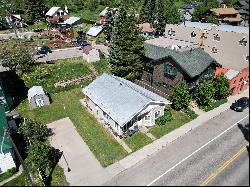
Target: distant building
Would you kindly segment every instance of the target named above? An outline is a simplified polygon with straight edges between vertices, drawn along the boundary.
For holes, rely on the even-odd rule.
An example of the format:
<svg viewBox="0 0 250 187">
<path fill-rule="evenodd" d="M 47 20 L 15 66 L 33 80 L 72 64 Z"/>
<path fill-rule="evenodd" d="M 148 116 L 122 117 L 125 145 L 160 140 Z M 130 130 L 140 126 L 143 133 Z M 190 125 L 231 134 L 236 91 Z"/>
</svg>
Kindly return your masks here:
<svg viewBox="0 0 250 187">
<path fill-rule="evenodd" d="M 240 71 L 238 71 L 226 68 L 218 68 L 216 72 L 216 76 L 220 75 L 220 74 L 224 73 L 225 75 L 229 80 L 230 88 L 233 96 L 238 94 L 244 91 L 249 88 L 249 68 L 245 68 Z"/>
<path fill-rule="evenodd" d="M 13 147 L 11 141 L 7 132 L 8 126 L 8 124 L 4 108 L 1 104 L 0 106 L 0 174 L 1 174 L 12 168 L 16 168 L 14 151 L 13 152 Z"/>
<path fill-rule="evenodd" d="M 212 80 L 215 74 L 216 68 L 221 66 L 210 55 L 205 52 L 200 48 L 191 48 L 179 49 L 179 51 L 175 49 L 161 47 L 154 45 L 146 44 L 145 42 L 144 46 L 146 51 L 144 60 L 146 63 L 143 74 L 140 80 L 139 85 L 144 86 L 148 88 L 152 87 L 158 90 L 154 93 L 162 92 L 170 96 L 172 94 L 171 91 L 175 86 L 184 81 L 186 81 L 190 90 L 194 89 L 198 86 L 200 82 L 207 80 Z"/>
<path fill-rule="evenodd" d="M 28 97 L 29 105 L 30 109 L 33 109 L 42 107 L 50 105 L 50 98 L 47 92 L 45 92 L 45 90 L 40 86 L 35 86 L 31 88 L 30 88 L 28 92 Z"/>
<path fill-rule="evenodd" d="M 69 17 L 68 12 L 67 10 L 60 7 L 52 7 L 46 14 L 46 19 L 48 23 L 53 25 L 55 24 L 62 23 L 68 19 Z"/>
<path fill-rule="evenodd" d="M 241 22 L 241 16 L 239 12 L 240 11 L 238 11 L 233 8 L 214 8 L 209 10 L 204 18 L 205 19 L 207 20 L 208 15 L 212 14 L 216 16 L 217 17 L 219 22 L 222 23 L 226 23 L 232 25 L 239 25 Z"/>
<path fill-rule="evenodd" d="M 99 26 L 95 25 L 89 29 L 86 33 L 86 35 L 94 37 L 96 37 L 102 33 L 103 31 L 103 26 Z"/>
<path fill-rule="evenodd" d="M 155 34 L 156 30 L 157 29 L 153 28 L 152 24 L 148 23 L 142 23 L 144 24 L 139 24 L 138 26 L 142 35 L 147 38 L 149 37 L 153 37 Z"/>
<path fill-rule="evenodd" d="M 248 72 L 243 70 L 246 68 L 249 68 L 249 28 L 240 26 L 222 25 L 219 26 L 207 23 L 193 22 L 186 22 L 185 24 L 177 25 L 169 24 L 171 25 L 166 25 L 166 38 L 173 38 L 177 40 L 182 40 L 192 42 L 199 45 L 201 42 L 200 38 L 202 33 L 205 33 L 204 46 L 204 50 L 220 64 L 224 68 L 235 71 L 240 72 L 244 71 L 244 75 Z M 237 81 L 239 88 L 244 81 L 248 81 L 247 77 L 249 76 L 243 76 L 243 80 L 239 82 Z M 169 31 L 174 32 L 174 36 L 167 35 Z M 195 37 L 194 32 L 196 35 Z"/>
<path fill-rule="evenodd" d="M 194 10 L 202 3 L 198 2 L 195 2 L 188 4 L 182 8 L 178 10 L 181 15 L 182 15 L 183 19 L 184 22 L 184 20 L 187 21 L 191 21 L 192 19 L 192 17 Z"/>
<path fill-rule="evenodd" d="M 88 109 L 104 124 L 111 128 L 116 135 L 122 136 L 129 130 L 137 128 L 143 125 L 147 126 L 151 126 L 155 125 L 155 120 L 160 116 L 164 115 L 164 110 L 166 105 L 170 104 L 169 101 L 139 86 L 127 80 L 117 77 L 106 74 L 103 74 L 87 87 L 82 90 L 85 96 L 85 101 Z"/>
</svg>

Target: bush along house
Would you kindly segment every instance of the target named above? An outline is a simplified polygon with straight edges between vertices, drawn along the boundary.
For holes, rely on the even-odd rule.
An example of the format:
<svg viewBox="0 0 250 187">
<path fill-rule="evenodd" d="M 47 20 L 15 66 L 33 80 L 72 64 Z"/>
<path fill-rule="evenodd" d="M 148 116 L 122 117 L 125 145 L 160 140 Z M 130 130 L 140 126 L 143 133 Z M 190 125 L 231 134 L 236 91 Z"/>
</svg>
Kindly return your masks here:
<svg viewBox="0 0 250 187">
<path fill-rule="evenodd" d="M 143 74 L 141 79 L 136 83 L 142 86 L 149 88 L 154 88 L 152 89 L 158 91 L 154 93 L 162 92 L 171 95 L 171 89 L 180 83 L 186 81 L 191 91 L 197 87 L 201 81 L 209 80 L 213 79 L 215 74 L 216 68 L 220 66 L 212 57 L 201 48 L 189 49 L 182 51 L 177 51 L 153 45 L 148 44 L 144 44 L 145 49 L 146 51 L 144 59 L 146 63 Z"/>
<path fill-rule="evenodd" d="M 85 105 L 95 116 L 98 119 L 105 125 L 112 129 L 115 135 L 122 137 L 128 130 L 132 130 L 138 129 L 141 125 L 147 126 L 151 126 L 155 125 L 155 120 L 159 117 L 164 115 L 165 106 L 171 104 L 168 100 L 153 93 L 131 82 L 124 79 L 106 74 L 104 74 L 101 76 L 83 90 L 85 97 Z"/>
</svg>

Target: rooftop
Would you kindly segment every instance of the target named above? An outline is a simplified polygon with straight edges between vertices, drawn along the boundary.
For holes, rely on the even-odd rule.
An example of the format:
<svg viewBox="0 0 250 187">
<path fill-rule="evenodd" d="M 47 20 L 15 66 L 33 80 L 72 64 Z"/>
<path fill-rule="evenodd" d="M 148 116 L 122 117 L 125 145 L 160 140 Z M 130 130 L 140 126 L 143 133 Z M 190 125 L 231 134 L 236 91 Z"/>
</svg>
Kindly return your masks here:
<svg viewBox="0 0 250 187">
<path fill-rule="evenodd" d="M 190 50 L 182 52 L 175 51 L 157 46 L 147 44 L 143 44 L 146 50 L 145 56 L 150 59 L 157 61 L 166 58 L 170 57 L 192 78 L 197 76 L 204 72 L 212 63 L 219 65 L 214 58 L 213 58 L 201 48 L 197 48 Z"/>
<path fill-rule="evenodd" d="M 230 69 L 226 74 L 225 72 L 225 76 L 229 79 L 227 80 L 231 80 L 236 77 L 239 73 L 239 71 L 234 70 Z"/>
<path fill-rule="evenodd" d="M 52 16 L 60 9 L 62 8 L 60 7 L 52 7 L 46 14 L 46 16 Z"/>
<path fill-rule="evenodd" d="M 88 35 L 95 37 L 99 35 L 103 30 L 103 27 L 101 26 L 94 26 L 90 28 L 86 33 Z"/>
<path fill-rule="evenodd" d="M 78 21 L 82 19 L 79 17 L 71 17 L 69 18 L 62 23 L 59 24 L 66 25 L 72 25 Z"/>
<path fill-rule="evenodd" d="M 226 15 L 239 14 L 239 12 L 233 8 L 215 8 L 210 10 L 215 13 L 217 16 L 222 15 Z"/>
<path fill-rule="evenodd" d="M 141 32 L 146 32 L 151 33 L 157 31 L 153 28 L 152 24 L 148 23 L 142 23 L 144 24 L 139 24 L 139 29 L 141 29 Z"/>
<path fill-rule="evenodd" d="M 139 113 L 150 103 L 168 104 L 169 102 L 165 99 L 137 85 L 127 80 L 114 76 L 109 75 L 104 73 L 103 75 L 90 84 L 90 85 L 83 89 L 83 93 L 86 95 L 105 112 L 115 121 L 121 126 L 123 126 L 130 121 L 133 117 Z"/>
<path fill-rule="evenodd" d="M 45 95 L 45 93 L 44 89 L 40 86 L 34 86 L 28 90 L 28 98 L 29 100 L 36 95 Z"/>
</svg>

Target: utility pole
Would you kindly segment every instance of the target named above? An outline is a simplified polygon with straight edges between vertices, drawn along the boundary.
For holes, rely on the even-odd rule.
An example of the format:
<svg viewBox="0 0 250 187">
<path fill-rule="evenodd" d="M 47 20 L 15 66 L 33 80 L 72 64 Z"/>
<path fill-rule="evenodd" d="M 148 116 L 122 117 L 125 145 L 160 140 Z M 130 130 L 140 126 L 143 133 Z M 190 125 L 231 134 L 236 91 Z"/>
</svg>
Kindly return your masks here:
<svg viewBox="0 0 250 187">
<path fill-rule="evenodd" d="M 7 133 L 12 144 L 15 152 L 25 172 L 27 177 L 30 181 L 32 185 L 32 186 L 36 186 L 32 175 L 29 171 L 25 164 L 24 163 L 24 162 L 14 142 L 12 138 L 11 139 L 10 130 L 9 128 L 5 130 L 7 131 Z"/>
</svg>

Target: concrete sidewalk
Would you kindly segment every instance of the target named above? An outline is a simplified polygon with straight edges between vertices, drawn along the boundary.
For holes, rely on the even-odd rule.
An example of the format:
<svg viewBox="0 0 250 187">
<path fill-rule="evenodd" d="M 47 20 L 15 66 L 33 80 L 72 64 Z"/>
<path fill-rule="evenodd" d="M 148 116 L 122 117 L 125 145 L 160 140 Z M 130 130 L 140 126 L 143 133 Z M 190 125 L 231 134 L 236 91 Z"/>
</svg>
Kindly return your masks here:
<svg viewBox="0 0 250 187">
<path fill-rule="evenodd" d="M 149 156 L 153 154 L 157 151 L 160 150 L 168 144 L 174 141 L 180 137 L 184 135 L 190 131 L 200 126 L 211 119 L 212 119 L 217 116 L 229 109 L 230 109 L 231 104 L 236 100 L 242 97 L 249 97 L 249 90 L 246 90 L 246 91 L 238 95 L 229 97 L 228 102 L 213 110 L 205 113 L 200 116 L 196 119 L 192 121 L 173 131 L 159 139 L 155 140 L 153 143 L 146 146 L 134 153 L 119 161 L 119 167 L 123 168 L 123 170 L 127 169 L 131 167 Z"/>
</svg>

